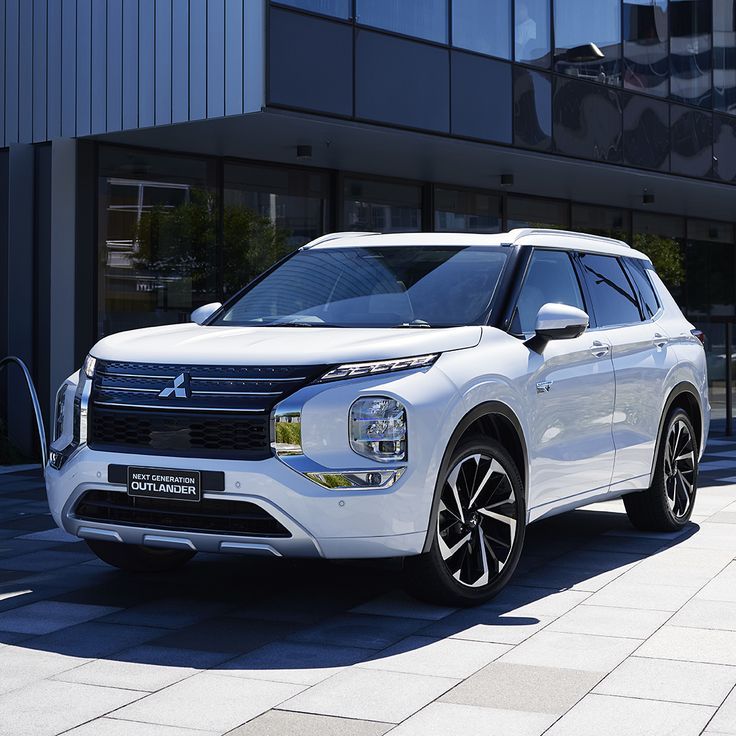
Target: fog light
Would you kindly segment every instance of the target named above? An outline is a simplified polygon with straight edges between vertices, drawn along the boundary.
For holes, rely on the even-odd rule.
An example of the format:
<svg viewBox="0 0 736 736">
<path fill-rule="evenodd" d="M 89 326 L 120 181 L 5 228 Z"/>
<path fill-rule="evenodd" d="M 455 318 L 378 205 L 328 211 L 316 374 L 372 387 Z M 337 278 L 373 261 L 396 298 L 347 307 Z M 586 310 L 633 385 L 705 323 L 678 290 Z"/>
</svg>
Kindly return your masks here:
<svg viewBox="0 0 736 736">
<path fill-rule="evenodd" d="M 378 461 L 393 461 L 405 459 L 407 454 L 407 442 L 406 411 L 404 405 L 392 398 L 379 396 L 361 398 L 354 402 L 350 409 L 350 441 L 352 449 L 359 455 Z"/>
</svg>

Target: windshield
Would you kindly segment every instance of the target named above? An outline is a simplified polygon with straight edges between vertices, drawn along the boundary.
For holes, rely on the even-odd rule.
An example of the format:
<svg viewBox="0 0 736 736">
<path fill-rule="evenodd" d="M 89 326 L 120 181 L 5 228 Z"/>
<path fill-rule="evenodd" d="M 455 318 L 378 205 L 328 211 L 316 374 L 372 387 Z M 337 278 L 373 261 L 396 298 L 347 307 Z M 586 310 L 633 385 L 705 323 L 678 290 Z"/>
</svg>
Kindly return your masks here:
<svg viewBox="0 0 736 736">
<path fill-rule="evenodd" d="M 423 247 L 385 246 L 387 247 L 319 248 L 300 251 L 235 300 L 213 324 L 223 325 L 269 326 L 402 327 L 444 327 L 484 324 L 507 254 L 499 247 L 479 247 L 441 246 Z"/>
</svg>

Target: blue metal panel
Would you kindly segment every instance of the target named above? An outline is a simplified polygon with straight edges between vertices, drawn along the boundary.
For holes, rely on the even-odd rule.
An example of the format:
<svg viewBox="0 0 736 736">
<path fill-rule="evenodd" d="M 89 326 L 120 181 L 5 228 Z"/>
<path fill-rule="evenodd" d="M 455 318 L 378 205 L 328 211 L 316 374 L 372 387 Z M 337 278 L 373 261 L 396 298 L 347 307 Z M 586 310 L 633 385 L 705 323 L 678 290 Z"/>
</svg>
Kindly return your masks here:
<svg viewBox="0 0 736 736">
<path fill-rule="evenodd" d="M 122 125 L 124 129 L 132 129 L 138 127 L 138 67 L 139 61 L 138 0 L 123 0 L 123 10 L 122 33 L 123 42 L 122 65 L 122 98 L 123 102 L 122 115 Z"/>
<path fill-rule="evenodd" d="M 33 3 L 28 0 L 24 0 L 20 3 L 19 14 L 19 71 L 18 88 L 19 92 L 18 105 L 18 140 L 22 143 L 28 143 L 32 142 L 33 124 Z"/>
<path fill-rule="evenodd" d="M 76 133 L 76 123 L 77 71 L 76 67 L 77 27 L 77 0 L 62 0 L 62 11 L 61 34 L 62 41 L 61 72 L 61 134 L 66 137 L 73 137 Z"/>
<path fill-rule="evenodd" d="M 207 114 L 207 0 L 190 0 L 189 55 L 189 115 L 192 120 L 205 118 Z"/>
<path fill-rule="evenodd" d="M 8 145 L 18 141 L 18 74 L 19 64 L 18 33 L 19 11 L 19 0 L 6 0 L 6 35 L 7 43 L 5 51 L 6 64 L 5 69 L 5 138 Z"/>
<path fill-rule="evenodd" d="M 225 108 L 224 99 L 225 55 L 225 0 L 208 0 L 207 47 L 207 93 L 208 97 L 207 118 L 223 116 Z"/>
<path fill-rule="evenodd" d="M 6 145 L 5 138 L 5 106 L 4 102 L 5 96 L 5 67 L 6 31 L 5 23 L 6 11 L 6 0 L 0 0 L 0 95 L 0 100 L 3 100 L 3 104 L 0 110 L 0 148 Z M 0 172 L 2 172 L 1 161 L 0 159 Z"/>
<path fill-rule="evenodd" d="M 92 49 L 91 88 L 92 92 L 91 103 L 91 133 L 98 133 L 105 132 L 107 128 L 107 94 L 106 90 L 107 84 L 106 75 L 107 53 L 106 43 L 107 27 L 107 4 L 105 0 L 95 0 L 92 4 Z"/>
<path fill-rule="evenodd" d="M 47 140 L 46 122 L 47 62 L 47 40 L 46 36 L 47 22 L 47 0 L 33 0 L 33 33 L 32 116 L 33 120 L 32 129 L 32 136 L 34 143 Z"/>
<path fill-rule="evenodd" d="M 107 119 L 106 130 L 111 131 L 120 130 L 122 126 L 122 93 L 123 15 L 123 0 L 107 0 L 107 85 L 106 89 L 107 107 Z"/>
<path fill-rule="evenodd" d="M 156 17 L 155 22 L 155 125 L 171 123 L 171 85 L 172 81 L 171 58 L 171 0 L 155 0 Z"/>
<path fill-rule="evenodd" d="M 172 122 L 182 122 L 189 119 L 189 58 L 188 54 L 189 32 L 189 0 L 172 0 Z"/>
<path fill-rule="evenodd" d="M 91 26 L 92 21 L 91 0 L 77 0 L 77 53 L 76 57 L 77 93 L 76 134 L 80 136 L 89 134 L 91 129 L 91 55 L 92 51 Z"/>
<path fill-rule="evenodd" d="M 52 139 L 61 136 L 61 104 L 62 56 L 62 0 L 48 0 L 48 62 L 47 85 L 47 138 Z"/>
<path fill-rule="evenodd" d="M 225 115 L 238 114 L 243 113 L 243 0 L 226 0 L 225 45 Z"/>
<path fill-rule="evenodd" d="M 139 5 L 139 64 L 138 73 L 139 95 L 139 127 L 147 127 L 154 125 L 155 120 L 155 7 L 152 0 L 144 0 Z"/>
</svg>

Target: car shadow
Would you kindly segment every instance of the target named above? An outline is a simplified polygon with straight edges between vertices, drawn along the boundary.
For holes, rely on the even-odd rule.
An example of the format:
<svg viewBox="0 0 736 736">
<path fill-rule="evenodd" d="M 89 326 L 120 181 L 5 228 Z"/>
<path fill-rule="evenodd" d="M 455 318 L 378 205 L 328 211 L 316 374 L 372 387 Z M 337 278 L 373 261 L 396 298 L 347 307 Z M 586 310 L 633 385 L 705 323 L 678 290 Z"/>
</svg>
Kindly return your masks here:
<svg viewBox="0 0 736 736">
<path fill-rule="evenodd" d="M 371 662 L 380 669 L 382 659 L 408 654 L 448 638 L 504 644 L 519 643 L 603 585 L 662 548 L 675 546 L 699 529 L 693 523 L 679 536 L 641 534 L 632 529 L 623 512 L 581 509 L 530 525 L 520 565 L 509 585 L 493 600 L 478 607 L 459 610 L 421 603 L 402 593 L 403 571 L 399 561 L 354 561 L 338 562 L 199 555 L 180 571 L 156 575 L 131 575 L 112 569 L 86 553 L 84 542 L 57 545 L 58 555 L 75 555 L 73 564 L 27 575 L 17 570 L 13 579 L 0 582 L 0 644 L 76 657 L 175 668 L 213 669 L 219 672 L 291 682 L 316 681 L 340 667 Z M 14 593 L 19 606 L 3 609 Z M 84 681 L 82 667 L 74 676 Z"/>
</svg>

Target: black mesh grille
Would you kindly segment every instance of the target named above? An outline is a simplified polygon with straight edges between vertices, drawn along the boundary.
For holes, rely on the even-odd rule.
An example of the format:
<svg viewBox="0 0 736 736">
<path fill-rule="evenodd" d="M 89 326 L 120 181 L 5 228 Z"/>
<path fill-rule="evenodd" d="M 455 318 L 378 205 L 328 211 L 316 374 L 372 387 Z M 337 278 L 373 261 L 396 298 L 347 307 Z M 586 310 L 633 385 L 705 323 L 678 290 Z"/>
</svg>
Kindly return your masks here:
<svg viewBox="0 0 736 736">
<path fill-rule="evenodd" d="M 173 500 L 131 497 L 124 492 L 91 490 L 83 495 L 75 507 L 74 516 L 81 520 L 104 522 L 164 530 L 224 534 L 228 535 L 284 538 L 292 536 L 288 530 L 262 508 L 249 502 L 229 500 L 204 499 L 196 504 Z"/>
<path fill-rule="evenodd" d="M 90 424 L 89 444 L 93 449 L 126 450 L 143 453 L 194 454 L 201 457 L 229 457 L 256 460 L 271 456 L 268 417 L 246 417 L 224 414 L 193 415 L 186 412 L 165 412 L 93 407 Z"/>
</svg>

